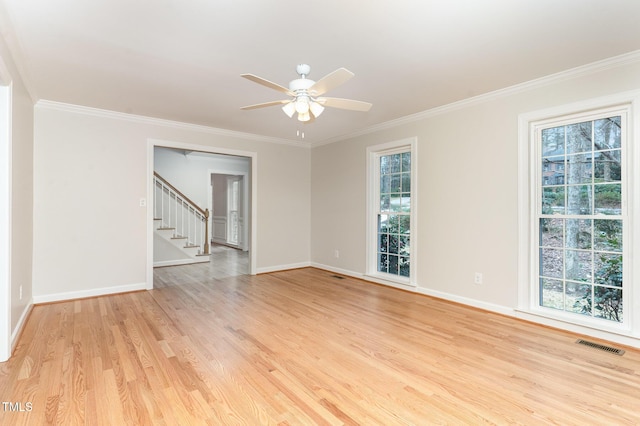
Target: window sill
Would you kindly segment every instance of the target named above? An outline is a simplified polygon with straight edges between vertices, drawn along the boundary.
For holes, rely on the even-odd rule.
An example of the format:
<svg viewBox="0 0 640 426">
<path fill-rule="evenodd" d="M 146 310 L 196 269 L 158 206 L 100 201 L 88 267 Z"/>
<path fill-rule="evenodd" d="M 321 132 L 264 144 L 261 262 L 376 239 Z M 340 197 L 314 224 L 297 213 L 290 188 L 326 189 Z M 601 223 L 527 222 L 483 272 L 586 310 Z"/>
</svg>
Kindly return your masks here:
<svg viewBox="0 0 640 426">
<path fill-rule="evenodd" d="M 383 274 L 375 273 L 373 274 L 365 274 L 364 278 L 370 281 L 380 284 L 401 288 L 413 288 L 417 287 L 416 284 L 411 282 L 409 278 L 405 277 L 401 277 L 393 278 L 395 277 L 388 274 Z"/>
</svg>

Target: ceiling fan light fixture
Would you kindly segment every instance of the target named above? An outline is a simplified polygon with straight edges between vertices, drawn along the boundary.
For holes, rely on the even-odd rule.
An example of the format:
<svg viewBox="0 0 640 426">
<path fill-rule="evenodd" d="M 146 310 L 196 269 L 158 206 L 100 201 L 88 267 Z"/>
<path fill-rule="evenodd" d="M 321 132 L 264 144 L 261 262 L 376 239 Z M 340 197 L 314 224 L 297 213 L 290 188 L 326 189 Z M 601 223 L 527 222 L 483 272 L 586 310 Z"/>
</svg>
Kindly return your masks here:
<svg viewBox="0 0 640 426">
<path fill-rule="evenodd" d="M 295 110 L 300 114 L 308 113 L 309 109 L 309 97 L 305 95 L 301 95 L 296 98 L 295 103 Z"/>
<path fill-rule="evenodd" d="M 320 104 L 318 102 L 312 101 L 309 106 L 310 110 L 314 117 L 319 117 L 322 112 L 323 112 L 325 108 Z"/>
<path fill-rule="evenodd" d="M 290 118 L 292 118 L 294 113 L 296 112 L 296 104 L 295 106 L 294 102 L 289 102 L 282 107 L 283 112 Z"/>
<path fill-rule="evenodd" d="M 298 120 L 302 122 L 305 122 L 310 120 L 310 115 L 309 111 L 302 113 L 298 113 Z"/>
</svg>

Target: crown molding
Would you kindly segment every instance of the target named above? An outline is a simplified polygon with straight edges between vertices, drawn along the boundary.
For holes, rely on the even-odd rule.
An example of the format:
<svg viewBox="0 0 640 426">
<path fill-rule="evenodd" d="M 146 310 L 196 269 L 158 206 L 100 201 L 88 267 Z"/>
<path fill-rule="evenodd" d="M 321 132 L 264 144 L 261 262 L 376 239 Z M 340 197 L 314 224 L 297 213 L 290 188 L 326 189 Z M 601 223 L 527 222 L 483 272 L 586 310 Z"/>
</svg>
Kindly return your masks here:
<svg viewBox="0 0 640 426">
<path fill-rule="evenodd" d="M 37 91 L 29 75 L 27 64 L 22 54 L 23 51 L 21 42 L 14 30 L 11 18 L 1 0 L 0 2 L 0 28 L 3 28 L 0 32 L 0 43 L 4 41 L 14 67 L 18 75 L 12 75 L 13 79 L 18 78 L 24 87 L 31 100 L 35 104 L 38 99 Z"/>
<path fill-rule="evenodd" d="M 34 107 L 39 108 L 48 109 L 92 116 L 130 122 L 140 124 L 160 126 L 209 134 L 220 136 L 224 136 L 241 139 L 307 148 L 310 148 L 310 143 L 293 140 L 283 139 L 242 132 L 201 125 L 163 119 L 126 113 L 54 101 L 46 100 L 39 100 Z"/>
<path fill-rule="evenodd" d="M 564 81 L 640 62 L 640 50 L 638 50 L 591 63 L 518 84 L 437 107 L 372 126 L 346 135 L 342 135 L 312 144 L 312 148 L 342 141 L 352 138 L 404 125 L 483 103 Z"/>
</svg>

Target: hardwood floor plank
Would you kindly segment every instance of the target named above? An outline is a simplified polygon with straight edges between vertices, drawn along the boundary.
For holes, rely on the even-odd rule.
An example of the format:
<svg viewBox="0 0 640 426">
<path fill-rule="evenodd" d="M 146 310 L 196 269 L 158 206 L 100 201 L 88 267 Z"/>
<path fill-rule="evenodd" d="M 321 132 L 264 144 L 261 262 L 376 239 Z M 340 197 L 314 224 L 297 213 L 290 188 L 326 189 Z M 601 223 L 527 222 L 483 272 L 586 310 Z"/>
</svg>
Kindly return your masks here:
<svg viewBox="0 0 640 426">
<path fill-rule="evenodd" d="M 640 423 L 640 351 L 629 347 L 623 357 L 575 344 L 576 335 L 455 304 L 349 278 L 335 279 L 332 273 L 311 268 L 251 276 L 215 276 L 208 264 L 156 269 L 156 288 L 152 290 L 35 306 L 11 360 L 0 365 L 0 400 L 34 407 L 30 411 L 0 410 L 0 425 L 64 424 L 201 425 L 397 424 L 402 425 L 441 424 L 602 424 L 631 425 Z"/>
</svg>

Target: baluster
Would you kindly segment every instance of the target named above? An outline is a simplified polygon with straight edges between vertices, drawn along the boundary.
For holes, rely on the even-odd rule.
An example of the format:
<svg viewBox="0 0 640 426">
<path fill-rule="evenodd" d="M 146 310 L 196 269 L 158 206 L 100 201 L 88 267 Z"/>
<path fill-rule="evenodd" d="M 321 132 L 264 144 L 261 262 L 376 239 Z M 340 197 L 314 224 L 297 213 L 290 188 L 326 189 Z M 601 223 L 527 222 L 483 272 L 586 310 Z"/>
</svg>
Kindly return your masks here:
<svg viewBox="0 0 640 426">
<path fill-rule="evenodd" d="M 165 193 L 164 183 L 162 183 L 161 186 L 161 211 L 162 225 L 163 227 L 166 226 L 165 223 L 166 217 L 165 219 L 164 212 L 164 191 Z"/>
<path fill-rule="evenodd" d="M 205 209 L 204 223 L 205 227 L 204 238 L 204 255 L 208 255 L 210 250 L 209 243 L 209 214 L 210 214 L 208 209 L 209 208 Z"/>
</svg>

